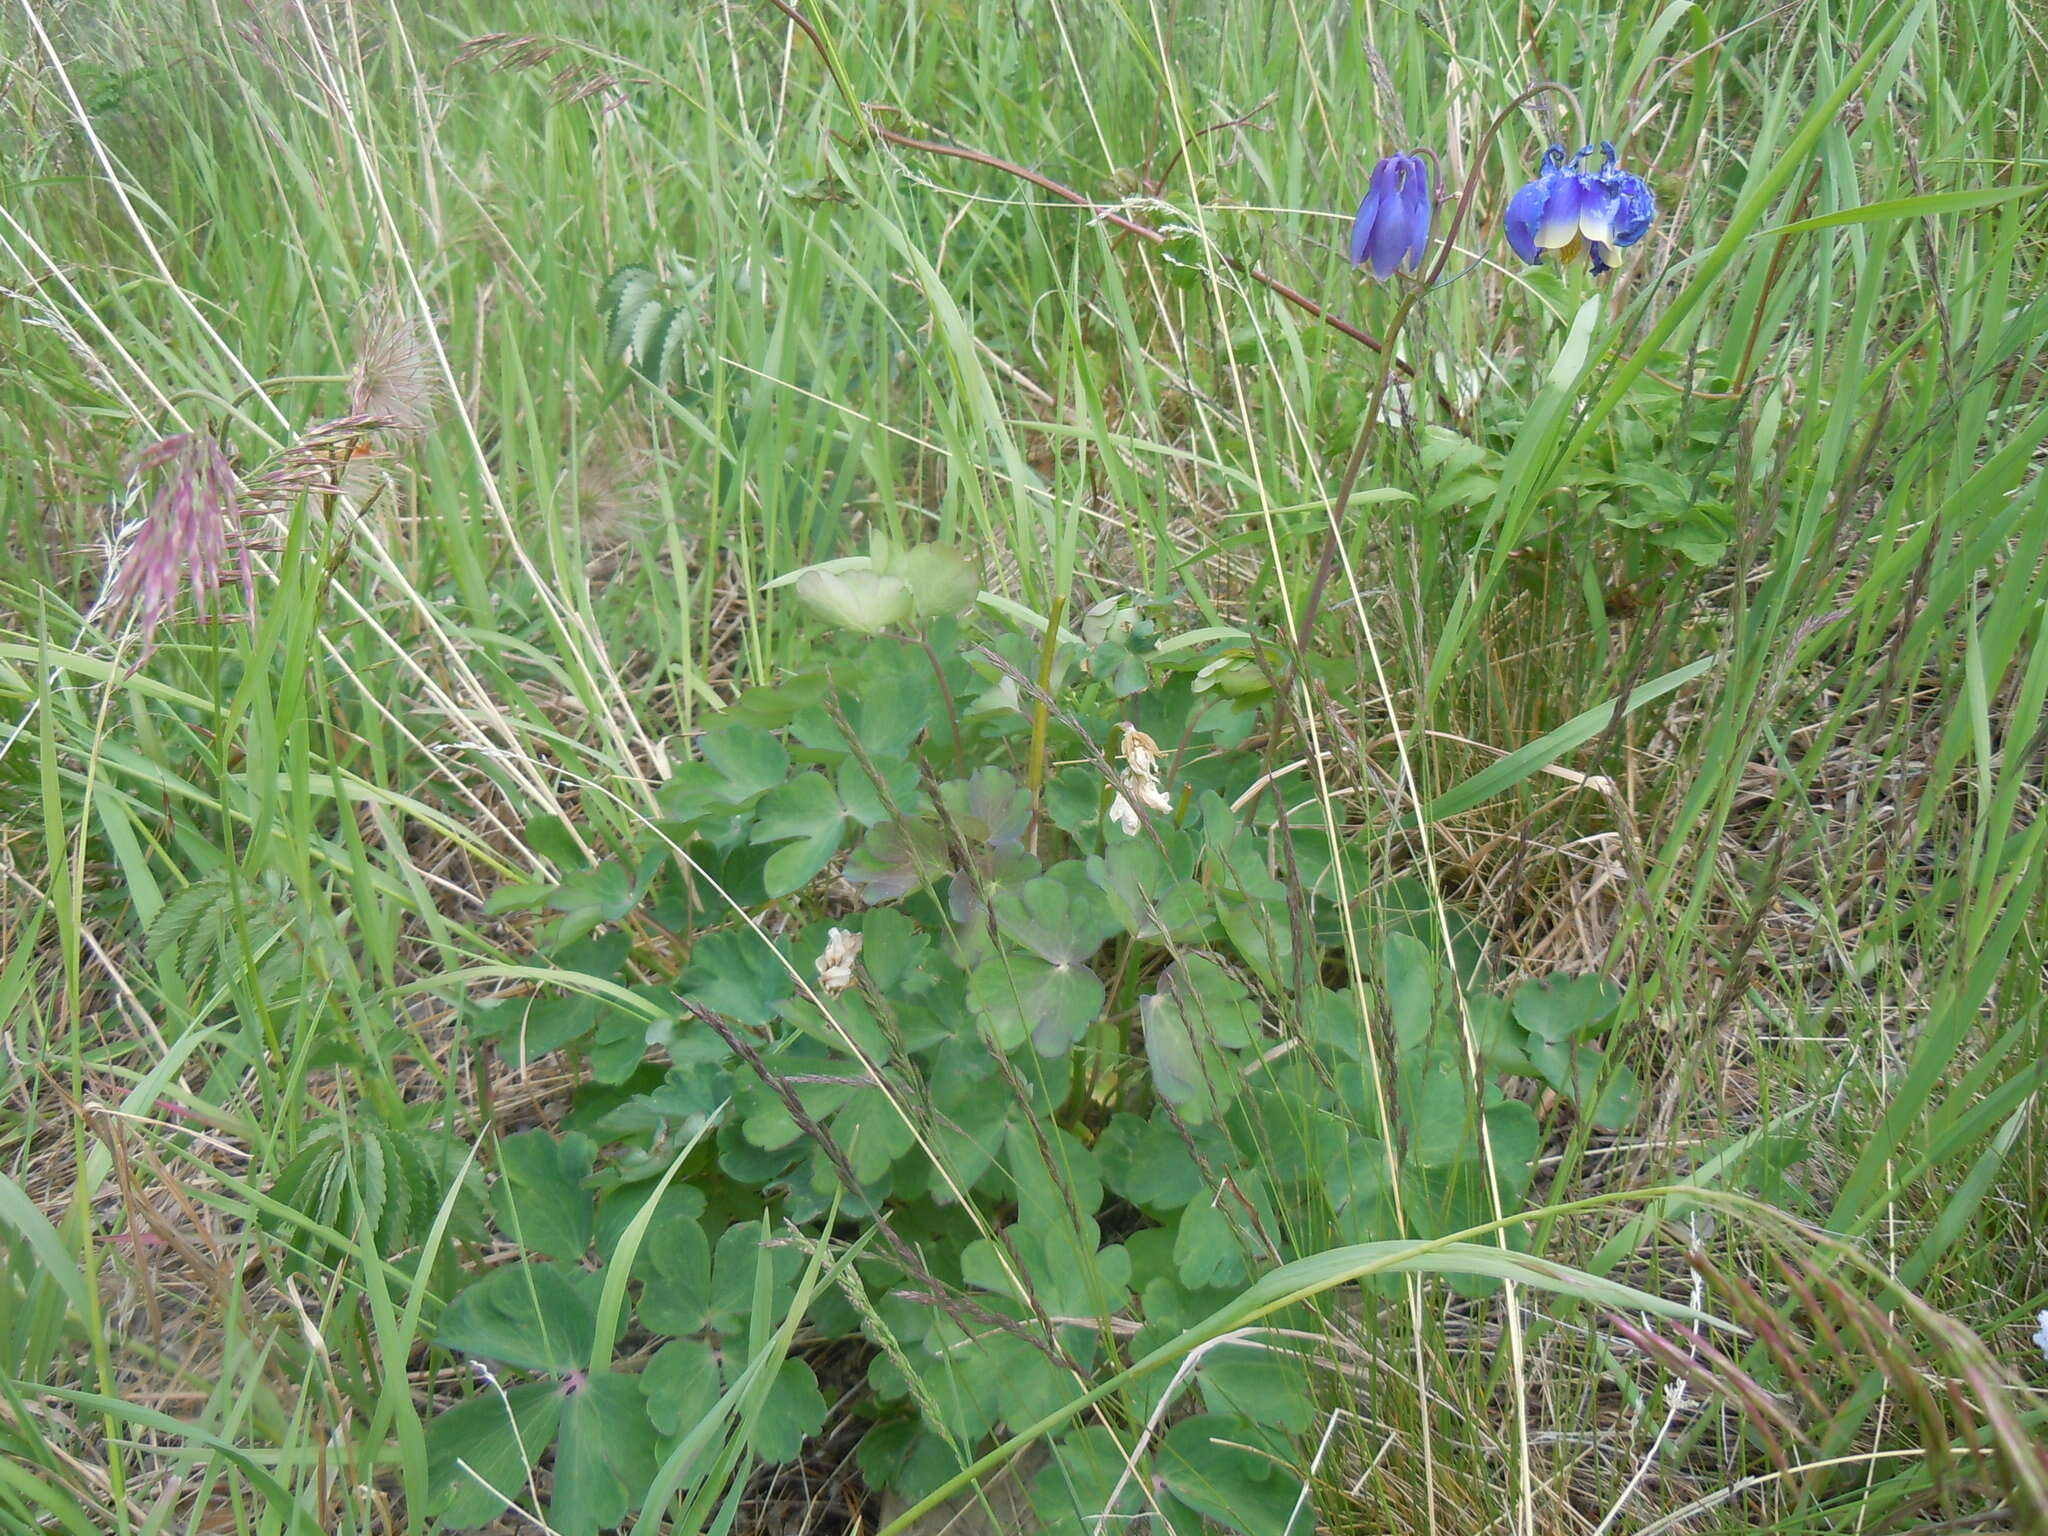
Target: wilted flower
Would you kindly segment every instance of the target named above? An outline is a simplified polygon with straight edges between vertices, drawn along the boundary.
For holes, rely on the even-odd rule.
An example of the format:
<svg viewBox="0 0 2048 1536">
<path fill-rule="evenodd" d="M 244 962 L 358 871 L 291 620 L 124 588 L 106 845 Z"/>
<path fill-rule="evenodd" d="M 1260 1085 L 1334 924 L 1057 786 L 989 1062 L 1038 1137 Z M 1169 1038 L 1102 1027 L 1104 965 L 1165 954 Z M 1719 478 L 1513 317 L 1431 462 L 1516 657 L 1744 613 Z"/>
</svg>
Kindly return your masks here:
<svg viewBox="0 0 2048 1536">
<path fill-rule="evenodd" d="M 1160 767 L 1159 750 L 1156 739 L 1128 722 L 1122 722 L 1121 727 L 1121 751 L 1125 761 L 1134 776 L 1156 781 Z"/>
<path fill-rule="evenodd" d="M 2048 1358 L 2048 1310 L 2044 1310 L 2038 1314 L 2039 1329 L 2033 1337 L 2033 1341 L 2043 1354 L 2044 1358 Z"/>
<path fill-rule="evenodd" d="M 166 476 L 142 521 L 139 533 L 118 562 L 101 601 L 112 613 L 129 615 L 140 626 L 145 653 L 152 647 L 155 631 L 169 614 L 181 587 L 188 585 L 203 610 L 221 586 L 230 555 L 235 557 L 247 607 L 254 609 L 253 566 L 239 526 L 240 490 L 234 469 L 217 441 L 198 434 L 173 434 L 144 449 L 137 459 L 137 476 L 160 472 Z"/>
<path fill-rule="evenodd" d="M 863 935 L 834 927 L 829 930 L 827 944 L 816 963 L 819 987 L 827 996 L 837 997 L 851 987 L 855 978 L 854 969 L 864 943 Z"/>
<path fill-rule="evenodd" d="M 1646 233 L 1657 212 L 1654 194 L 1641 177 L 1619 169 L 1613 144 L 1602 141 L 1603 165 L 1597 172 L 1578 169 L 1594 150 L 1588 145 L 1568 159 L 1561 144 L 1548 148 L 1540 176 L 1517 191 L 1508 205 L 1504 223 L 1510 247 L 1527 262 L 1539 263 L 1545 251 L 1555 251 L 1562 262 L 1588 254 L 1595 275 L 1612 269 L 1614 250 L 1636 244 Z"/>
<path fill-rule="evenodd" d="M 1170 814 L 1173 808 L 1172 800 L 1159 785 L 1160 756 L 1156 740 L 1126 721 L 1122 726 L 1122 751 L 1130 787 L 1137 800 L 1155 813 Z M 1130 798 L 1120 792 L 1114 797 L 1108 813 L 1110 820 L 1127 835 L 1136 835 L 1142 825 L 1138 813 Z"/>
<path fill-rule="evenodd" d="M 1350 259 L 1355 266 L 1369 266 L 1375 277 L 1385 281 L 1403 266 L 1419 271 L 1428 244 L 1432 214 L 1428 165 L 1421 155 L 1410 154 L 1385 157 L 1377 163 L 1352 228 L 1349 246 Z"/>
</svg>

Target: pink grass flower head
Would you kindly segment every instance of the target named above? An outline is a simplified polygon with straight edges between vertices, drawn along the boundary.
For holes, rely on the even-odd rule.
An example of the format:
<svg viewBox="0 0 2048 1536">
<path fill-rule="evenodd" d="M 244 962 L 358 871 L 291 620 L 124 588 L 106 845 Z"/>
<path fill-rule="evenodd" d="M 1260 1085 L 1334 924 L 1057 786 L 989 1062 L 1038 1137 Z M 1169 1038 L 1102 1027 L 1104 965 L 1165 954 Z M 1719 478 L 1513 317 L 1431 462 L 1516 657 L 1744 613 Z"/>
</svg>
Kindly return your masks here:
<svg viewBox="0 0 2048 1536">
<path fill-rule="evenodd" d="M 154 634 L 171 612 L 181 588 L 189 588 L 199 609 L 219 617 L 217 597 L 232 557 L 243 591 L 246 611 L 254 611 L 254 581 L 249 549 L 240 527 L 242 493 L 233 467 L 217 441 L 199 434 L 182 433 L 166 437 L 144 449 L 136 461 L 137 477 L 158 477 L 158 488 L 134 541 L 119 559 L 102 601 L 114 615 L 130 617 L 141 629 L 145 655 L 154 647 Z"/>
</svg>

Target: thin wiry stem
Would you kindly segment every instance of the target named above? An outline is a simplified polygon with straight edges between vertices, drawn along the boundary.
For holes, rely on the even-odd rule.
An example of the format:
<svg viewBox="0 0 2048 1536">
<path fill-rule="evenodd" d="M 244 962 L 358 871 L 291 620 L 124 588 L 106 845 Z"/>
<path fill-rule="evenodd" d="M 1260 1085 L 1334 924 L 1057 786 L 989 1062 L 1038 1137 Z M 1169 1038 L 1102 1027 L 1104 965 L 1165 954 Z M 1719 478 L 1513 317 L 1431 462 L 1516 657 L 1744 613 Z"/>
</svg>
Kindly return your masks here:
<svg viewBox="0 0 2048 1536">
<path fill-rule="evenodd" d="M 1048 176 L 1017 163 L 979 149 L 911 136 L 888 128 L 876 120 L 877 107 L 870 105 L 857 109 L 864 130 L 871 139 L 918 152 L 963 160 L 1019 178 L 1154 246 L 1164 245 L 1170 237 Z M 1387 353 L 1385 342 L 1334 313 L 1258 265 L 1219 253 L 1219 260 L 1313 318 L 1375 352 Z M 789 0 L 769 0 L 813 43 L 844 96 L 854 101 L 835 55 L 814 27 Z M 1395 363 L 1405 373 L 1413 374 L 1407 364 Z"/>
<path fill-rule="evenodd" d="M 1439 243 L 1437 256 L 1424 275 L 1404 291 L 1389 325 L 1382 355 L 1383 361 L 1356 440 L 1329 511 L 1330 527 L 1295 634 L 1296 667 L 1310 640 L 1328 582 L 1332 576 L 1345 513 L 1377 424 L 1393 366 L 1399 366 L 1412 377 L 1414 368 L 1394 358 L 1394 347 L 1404 324 L 1420 297 L 1436 285 L 1462 231 L 1478 185 L 1477 168 L 1483 165 L 1493 141 L 1512 113 L 1540 94 L 1556 92 L 1570 100 L 1576 117 L 1579 111 L 1576 95 L 1562 83 L 1543 81 L 1525 89 L 1497 113 L 1482 136 L 1473 159 L 1474 173 L 1467 178 L 1447 230 Z"/>
</svg>

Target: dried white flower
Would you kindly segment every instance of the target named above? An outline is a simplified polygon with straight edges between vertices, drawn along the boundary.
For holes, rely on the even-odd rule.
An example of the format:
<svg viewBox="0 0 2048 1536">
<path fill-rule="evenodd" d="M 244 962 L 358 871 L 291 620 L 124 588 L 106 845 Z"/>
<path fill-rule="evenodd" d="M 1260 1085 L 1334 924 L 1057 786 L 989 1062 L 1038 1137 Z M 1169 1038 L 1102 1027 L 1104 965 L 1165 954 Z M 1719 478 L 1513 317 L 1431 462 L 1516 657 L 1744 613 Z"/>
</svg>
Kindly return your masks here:
<svg viewBox="0 0 2048 1536">
<path fill-rule="evenodd" d="M 1151 736 L 1127 722 L 1121 725 L 1122 735 L 1121 751 L 1125 762 L 1134 778 L 1156 782 L 1160 769 L 1160 754 L 1157 742 Z"/>
<path fill-rule="evenodd" d="M 2038 1315 L 2039 1329 L 2033 1337 L 2033 1342 L 2041 1351 L 2044 1357 L 2048 1359 L 2048 1310 L 2043 1310 Z"/>
<path fill-rule="evenodd" d="M 853 984 L 855 967 L 863 945 L 863 935 L 834 927 L 828 932 L 828 942 L 817 962 L 817 972 L 820 989 L 828 996 L 837 997 Z"/>
<path fill-rule="evenodd" d="M 1142 822 L 1130 796 L 1151 810 L 1161 814 L 1171 814 L 1173 807 L 1171 798 L 1158 783 L 1160 756 L 1156 741 L 1144 732 L 1126 722 L 1122 726 L 1122 753 L 1126 768 L 1130 795 L 1119 793 L 1114 799 L 1108 813 L 1111 821 L 1128 835 L 1136 835 Z"/>
</svg>

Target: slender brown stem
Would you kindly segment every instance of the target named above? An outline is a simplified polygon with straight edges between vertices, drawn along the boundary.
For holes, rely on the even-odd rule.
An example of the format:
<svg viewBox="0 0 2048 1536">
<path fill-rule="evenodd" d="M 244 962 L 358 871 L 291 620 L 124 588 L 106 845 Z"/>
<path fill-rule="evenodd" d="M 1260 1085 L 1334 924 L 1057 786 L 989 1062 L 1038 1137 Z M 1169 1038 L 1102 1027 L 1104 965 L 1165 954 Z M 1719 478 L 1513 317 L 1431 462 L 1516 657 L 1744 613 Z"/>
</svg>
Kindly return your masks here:
<svg viewBox="0 0 2048 1536">
<path fill-rule="evenodd" d="M 1159 173 L 1150 179 L 1150 184 L 1155 190 L 1162 189 L 1190 147 L 1204 136 L 1233 128 L 1249 126 L 1257 115 L 1275 99 L 1277 92 L 1270 95 L 1250 112 L 1203 127 L 1187 138 L 1177 147 L 1173 156 Z"/>
<path fill-rule="evenodd" d="M 1097 218 L 1157 246 L 1167 243 L 1168 235 L 1092 200 L 1082 193 L 1025 166 L 981 150 L 906 135 L 869 120 L 872 135 L 897 147 L 963 160 L 1019 178 L 1091 214 Z M 1223 262 L 1316 319 L 1374 351 L 1381 351 L 1384 344 L 1376 337 L 1336 315 L 1257 265 L 1247 264 L 1223 254 Z"/>
</svg>

